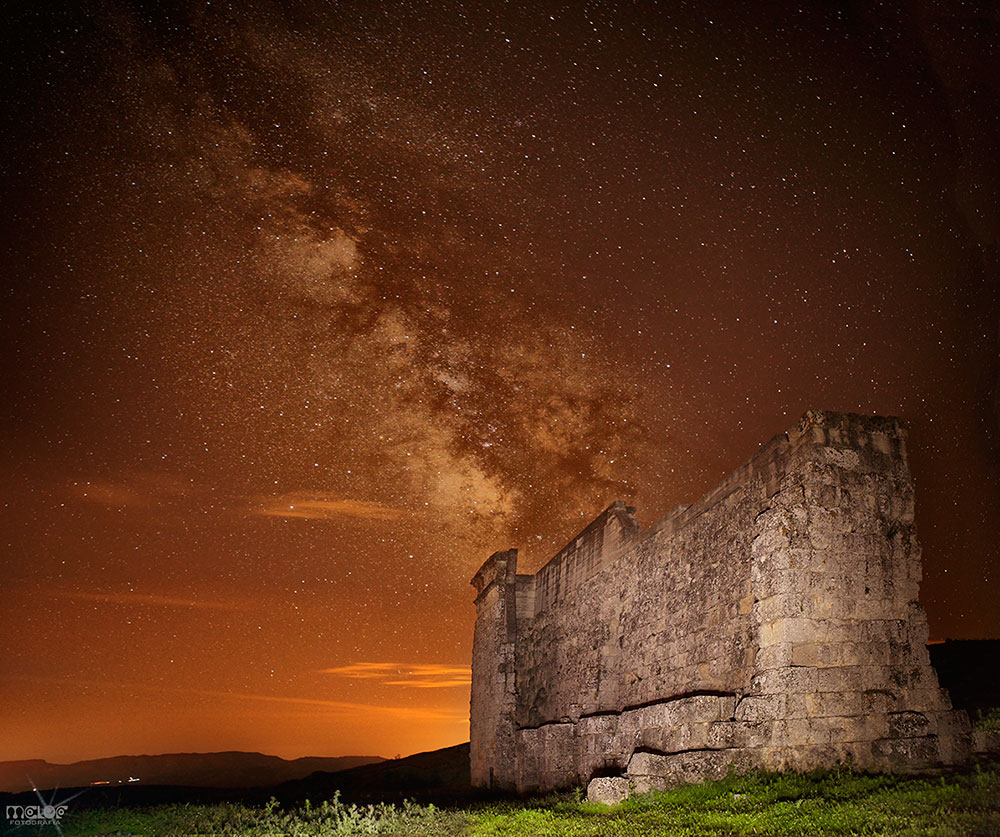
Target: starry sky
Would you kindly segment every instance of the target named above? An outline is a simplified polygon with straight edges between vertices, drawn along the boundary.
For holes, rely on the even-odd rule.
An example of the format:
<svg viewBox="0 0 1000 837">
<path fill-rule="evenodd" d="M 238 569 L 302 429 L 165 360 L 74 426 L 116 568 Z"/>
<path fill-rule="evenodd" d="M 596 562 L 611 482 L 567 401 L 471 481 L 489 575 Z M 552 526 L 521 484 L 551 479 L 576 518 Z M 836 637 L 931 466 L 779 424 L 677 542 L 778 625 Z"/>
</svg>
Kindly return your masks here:
<svg viewBox="0 0 1000 837">
<path fill-rule="evenodd" d="M 1000 637 L 1000 436 L 998 382 L 998 171 L 997 14 L 973 3 L 383 2 L 106 2 L 57 6 L 18 2 L 6 13 L 4 187 L 3 605 L 0 609 L 0 757 L 61 761 L 139 752 L 255 750 L 283 756 L 410 753 L 466 741 L 474 594 L 468 580 L 492 550 L 518 546 L 523 570 L 531 572 L 615 498 L 633 502 L 644 525 L 704 493 L 809 408 L 898 415 L 909 422 L 925 573 L 921 593 L 935 638 Z"/>
</svg>

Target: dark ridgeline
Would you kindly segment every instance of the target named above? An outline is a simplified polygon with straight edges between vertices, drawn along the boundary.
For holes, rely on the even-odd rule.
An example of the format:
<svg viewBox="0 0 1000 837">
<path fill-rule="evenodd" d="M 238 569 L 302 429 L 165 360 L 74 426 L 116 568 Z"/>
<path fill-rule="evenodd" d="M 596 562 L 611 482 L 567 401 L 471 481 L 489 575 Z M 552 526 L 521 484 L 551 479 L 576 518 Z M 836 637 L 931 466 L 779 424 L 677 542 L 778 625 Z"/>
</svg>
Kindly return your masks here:
<svg viewBox="0 0 1000 837">
<path fill-rule="evenodd" d="M 75 762 L 70 764 L 52 764 L 40 759 L 0 762 L 0 791 L 16 793 L 30 790 L 34 787 L 41 789 L 90 786 L 103 787 L 128 785 L 130 778 L 137 778 L 142 785 L 169 785 L 212 788 L 244 788 L 271 785 L 305 777 L 317 771 L 337 771 L 382 761 L 378 756 L 311 757 L 287 760 L 276 756 L 250 752 L 230 751 L 215 753 L 179 753 L 155 755 L 120 756 Z"/>
<path fill-rule="evenodd" d="M 469 742 L 435 751 L 420 753 L 405 758 L 388 760 L 334 773 L 316 773 L 304 779 L 285 783 L 275 788 L 265 789 L 256 801 L 263 802 L 272 796 L 287 805 L 303 802 L 307 798 L 315 802 L 331 798 L 335 791 L 340 791 L 343 800 L 356 803 L 413 801 L 440 804 L 458 803 L 483 795 L 471 789 L 469 761 Z"/>
<path fill-rule="evenodd" d="M 300 805 L 307 799 L 316 804 L 333 797 L 338 790 L 344 802 L 357 803 L 413 801 L 438 804 L 459 803 L 474 797 L 469 778 L 469 743 L 398 759 L 376 760 L 372 757 L 344 757 L 341 761 L 367 759 L 371 762 L 336 771 L 320 770 L 303 777 L 278 783 L 261 783 L 222 787 L 139 783 L 90 786 L 71 803 L 74 809 L 126 807 L 136 807 L 177 802 L 199 804 L 226 802 L 262 805 L 273 797 L 288 806 Z M 0 793 L 0 805 L 38 803 L 35 793 L 29 790 L 14 794 Z M 70 782 L 55 795 L 62 800 L 76 792 Z M 7 764 L 39 764 L 43 762 L 16 762 Z M 321 762 L 335 762 L 339 759 L 314 759 Z M 47 801 L 51 792 L 43 794 Z"/>
</svg>

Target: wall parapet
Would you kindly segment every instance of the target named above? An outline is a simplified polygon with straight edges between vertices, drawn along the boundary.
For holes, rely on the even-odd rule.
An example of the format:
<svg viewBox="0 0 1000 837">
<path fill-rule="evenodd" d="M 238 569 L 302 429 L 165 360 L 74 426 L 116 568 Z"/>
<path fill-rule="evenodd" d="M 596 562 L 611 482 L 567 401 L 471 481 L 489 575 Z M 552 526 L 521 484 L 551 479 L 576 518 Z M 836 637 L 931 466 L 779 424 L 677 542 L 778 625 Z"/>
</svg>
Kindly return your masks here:
<svg viewBox="0 0 1000 837">
<path fill-rule="evenodd" d="M 535 575 L 535 613 L 540 612 L 562 598 L 571 597 L 576 589 L 599 571 L 613 562 L 633 545 L 642 532 L 634 516 L 636 509 L 620 501 L 615 501 L 563 547 Z"/>
<path fill-rule="evenodd" d="M 919 604 L 920 554 L 913 517 L 913 490 L 906 457 L 906 425 L 894 418 L 809 410 L 789 432 L 777 435 L 697 502 L 676 508 L 642 532 L 631 507 L 616 500 L 533 575 L 516 574 L 516 552 L 495 553 L 475 576 L 477 619 L 473 661 L 472 759 L 474 784 L 502 781 L 523 791 L 551 789 L 618 772 L 646 788 L 711 775 L 721 769 L 824 767 L 847 761 L 866 769 L 907 770 L 963 761 L 969 750 L 968 722 L 940 688 L 926 652 L 927 621 Z"/>
</svg>

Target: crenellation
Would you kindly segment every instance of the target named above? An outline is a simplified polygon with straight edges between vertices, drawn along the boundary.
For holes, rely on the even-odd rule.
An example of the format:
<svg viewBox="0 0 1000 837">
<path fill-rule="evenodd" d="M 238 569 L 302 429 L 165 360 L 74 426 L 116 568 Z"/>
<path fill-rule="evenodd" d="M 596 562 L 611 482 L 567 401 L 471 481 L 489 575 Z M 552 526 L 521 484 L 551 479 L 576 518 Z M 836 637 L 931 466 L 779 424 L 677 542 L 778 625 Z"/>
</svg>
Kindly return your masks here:
<svg viewBox="0 0 1000 837">
<path fill-rule="evenodd" d="M 906 428 L 898 419 L 811 411 L 794 428 L 775 437 L 698 502 L 677 507 L 643 533 L 635 520 L 633 508 L 616 501 L 533 575 L 515 575 L 516 551 L 494 554 L 476 576 L 477 620 L 473 668 L 472 754 L 474 783 L 534 791 L 587 782 L 592 777 L 625 772 L 636 788 L 657 787 L 754 767 L 807 769 L 847 762 L 873 770 L 909 770 L 961 762 L 969 752 L 968 718 L 953 710 L 928 660 L 926 619 L 918 601 L 920 549 L 913 520 L 914 496 L 906 459 Z"/>
</svg>

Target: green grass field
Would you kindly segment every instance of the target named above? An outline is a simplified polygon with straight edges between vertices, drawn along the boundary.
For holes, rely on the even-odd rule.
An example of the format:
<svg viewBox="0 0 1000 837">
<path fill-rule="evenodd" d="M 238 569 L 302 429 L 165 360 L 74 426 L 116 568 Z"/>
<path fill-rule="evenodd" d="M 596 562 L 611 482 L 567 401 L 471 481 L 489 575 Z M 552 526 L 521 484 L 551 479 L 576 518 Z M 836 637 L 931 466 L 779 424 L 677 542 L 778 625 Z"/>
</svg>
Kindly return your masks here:
<svg viewBox="0 0 1000 837">
<path fill-rule="evenodd" d="M 1000 835 L 1000 762 L 993 762 L 966 773 L 930 778 L 861 775 L 842 770 L 801 774 L 756 774 L 633 797 L 614 809 L 582 801 L 578 792 L 522 801 L 491 802 L 453 810 L 415 804 L 362 806 L 346 805 L 336 799 L 284 811 L 274 802 L 259 809 L 236 805 L 164 805 L 151 808 L 83 811 L 62 821 L 66 837 L 89 835 L 349 835 L 588 835 L 640 837 L 647 835 L 992 835 Z"/>
</svg>

